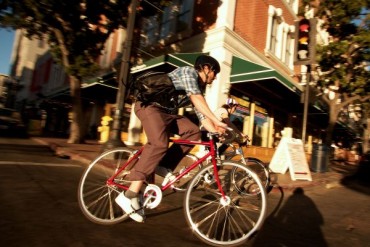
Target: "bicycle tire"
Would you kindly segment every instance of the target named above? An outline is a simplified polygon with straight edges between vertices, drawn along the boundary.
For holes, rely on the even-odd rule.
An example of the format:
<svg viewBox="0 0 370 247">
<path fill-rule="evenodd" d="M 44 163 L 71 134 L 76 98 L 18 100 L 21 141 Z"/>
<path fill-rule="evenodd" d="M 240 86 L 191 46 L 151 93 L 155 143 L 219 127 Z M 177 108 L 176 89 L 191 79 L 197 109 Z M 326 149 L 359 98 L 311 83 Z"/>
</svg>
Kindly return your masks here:
<svg viewBox="0 0 370 247">
<path fill-rule="evenodd" d="M 80 180 L 78 188 L 78 204 L 83 214 L 92 222 L 104 225 L 112 225 L 123 221 L 127 219 L 128 215 L 115 203 L 115 199 L 122 190 L 115 186 L 111 186 L 107 184 L 108 179 L 115 174 L 120 167 L 125 164 L 128 158 L 132 157 L 135 150 L 125 147 L 121 147 L 106 151 L 97 157 L 85 170 Z M 124 180 L 124 174 L 128 174 L 123 171 L 114 181 L 124 185 L 128 185 L 128 182 Z"/>
<path fill-rule="evenodd" d="M 219 178 L 227 200 L 223 200 L 215 179 L 213 173 L 213 165 L 208 165 L 204 167 L 197 173 L 189 184 L 184 196 L 184 210 L 186 221 L 196 236 L 202 241 L 210 245 L 217 246 L 235 246 L 240 245 L 248 241 L 261 227 L 265 218 L 267 201 L 266 200 L 266 193 L 260 180 L 254 172 L 243 164 L 235 161 L 223 161 L 218 168 Z M 261 192 L 251 197 L 251 193 L 241 193 L 243 187 L 248 190 L 250 182 L 257 184 L 256 185 Z"/>
<path fill-rule="evenodd" d="M 264 187 L 267 192 L 270 191 L 271 181 L 270 171 L 263 161 L 253 157 L 246 157 L 244 158 L 245 162 L 245 165 L 252 169 L 259 177 Z M 242 159 L 240 154 L 238 154 L 230 156 L 230 153 L 227 159 L 227 160 L 231 160 L 236 161 L 242 163 L 244 163 L 243 159 Z"/>
<path fill-rule="evenodd" d="M 250 168 L 257 174 L 261 181 L 266 191 L 268 192 L 271 185 L 271 181 L 270 172 L 267 166 L 260 160 L 256 158 L 251 157 L 247 157 L 245 158 L 246 162 L 246 166 L 247 166 Z"/>
</svg>

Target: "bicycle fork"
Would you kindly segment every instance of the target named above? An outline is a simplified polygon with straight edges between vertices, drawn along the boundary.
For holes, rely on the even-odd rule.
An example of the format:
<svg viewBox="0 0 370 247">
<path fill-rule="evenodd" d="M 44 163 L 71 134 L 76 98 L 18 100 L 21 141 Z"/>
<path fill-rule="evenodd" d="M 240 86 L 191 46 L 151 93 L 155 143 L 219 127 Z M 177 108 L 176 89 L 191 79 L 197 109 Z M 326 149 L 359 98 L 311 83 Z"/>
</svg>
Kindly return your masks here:
<svg viewBox="0 0 370 247">
<path fill-rule="evenodd" d="M 219 170 L 218 168 L 222 163 L 216 144 L 213 139 L 213 136 L 210 136 L 210 143 L 209 148 L 210 146 L 210 152 L 207 154 L 211 156 L 211 160 L 213 168 L 213 176 L 216 178 L 214 178 L 218 187 L 218 189 L 221 194 L 222 198 L 221 199 L 221 203 L 222 205 L 226 205 L 228 200 L 223 188 L 222 187 L 218 172 Z"/>
</svg>

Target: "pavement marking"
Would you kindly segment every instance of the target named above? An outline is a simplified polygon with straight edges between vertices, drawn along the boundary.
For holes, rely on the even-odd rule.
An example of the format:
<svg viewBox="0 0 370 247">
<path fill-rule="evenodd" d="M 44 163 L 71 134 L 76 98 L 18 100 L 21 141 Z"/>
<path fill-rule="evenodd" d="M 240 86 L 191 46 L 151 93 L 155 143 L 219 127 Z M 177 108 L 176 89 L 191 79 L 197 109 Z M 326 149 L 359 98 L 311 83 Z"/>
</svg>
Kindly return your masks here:
<svg viewBox="0 0 370 247">
<path fill-rule="evenodd" d="M 8 161 L 0 161 L 0 165 L 24 165 L 37 166 L 41 166 L 58 167 L 73 167 L 80 168 L 82 167 L 78 165 L 68 164 L 64 164 L 48 163 L 30 162 L 26 162 Z"/>
</svg>

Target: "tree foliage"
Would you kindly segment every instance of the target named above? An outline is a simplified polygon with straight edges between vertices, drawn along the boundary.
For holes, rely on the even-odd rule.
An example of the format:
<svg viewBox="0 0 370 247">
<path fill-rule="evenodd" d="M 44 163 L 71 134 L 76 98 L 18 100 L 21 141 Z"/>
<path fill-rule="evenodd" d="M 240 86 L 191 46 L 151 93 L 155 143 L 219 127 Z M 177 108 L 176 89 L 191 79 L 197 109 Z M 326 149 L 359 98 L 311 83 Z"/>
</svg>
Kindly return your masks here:
<svg viewBox="0 0 370 247">
<path fill-rule="evenodd" d="M 113 31 L 120 27 L 124 27 L 126 23 L 129 0 L 123 0 L 111 1 L 107 0 L 99 1 L 90 0 L 82 1 L 67 0 L 65 1 L 45 0 L 41 1 L 27 0 L 20 1 L 14 0 L 5 0 L 1 5 L 0 23 L 4 26 L 9 26 L 15 29 L 21 28 L 25 30 L 29 38 L 35 38 L 46 39 L 50 46 L 56 61 L 58 61 L 64 66 L 67 73 L 73 75 L 80 77 L 85 76 L 92 72 L 88 68 L 96 69 L 96 59 L 100 55 L 106 40 Z"/>
<path fill-rule="evenodd" d="M 107 38 L 118 28 L 125 28 L 127 23 L 129 6 L 132 0 L 65 0 L 61 1 L 57 0 L 3 0 L 0 4 L 0 26 L 16 29 L 23 29 L 26 33 L 27 37 L 31 39 L 36 38 L 46 40 L 50 47 L 54 59 L 62 65 L 67 73 L 70 77 L 72 104 L 72 126 L 70 142 L 82 142 L 84 137 L 82 128 L 83 124 L 81 105 L 80 90 L 81 80 L 86 76 L 91 76 L 98 66 L 96 62 L 102 51 Z M 167 5 L 169 1 L 161 0 L 148 2 L 144 0 L 141 9 L 143 15 L 152 15 L 157 11 L 153 6 Z M 153 7 L 144 9 L 149 4 Z"/>
<path fill-rule="evenodd" d="M 322 1 L 319 13 L 318 11 L 319 18 L 326 18 L 327 30 L 331 37 L 331 42 L 326 46 L 318 46 L 320 56 L 319 59 L 321 70 L 327 72 L 323 84 L 326 85 L 333 82 L 340 85 L 339 93 L 347 93 L 349 96 L 358 94 L 363 95 L 370 92 L 370 86 L 368 82 L 369 78 L 369 70 L 366 69 L 370 60 L 369 46 L 370 42 L 369 21 L 368 16 L 362 16 L 363 10 L 366 6 L 362 5 L 367 1 Z"/>
<path fill-rule="evenodd" d="M 369 25 L 370 15 L 368 11 L 369 4 L 369 0 L 360 0 L 356 1 L 346 0 L 326 0 L 321 2 L 318 6 L 310 5 L 316 9 L 316 18 L 321 19 L 319 29 L 328 33 L 329 37 L 327 44 L 321 43 L 317 45 L 317 64 L 313 66 L 314 77 L 316 80 L 317 86 L 323 93 L 320 99 L 327 103 L 329 114 L 329 121 L 325 143 L 329 145 L 331 144 L 334 127 L 338 119 L 340 112 L 347 108 L 349 104 L 361 102 L 364 107 L 366 101 L 370 100 L 370 85 L 369 80 L 370 76 L 369 67 L 370 49 L 369 51 L 370 38 Z M 308 1 L 312 4 L 314 2 Z"/>
</svg>

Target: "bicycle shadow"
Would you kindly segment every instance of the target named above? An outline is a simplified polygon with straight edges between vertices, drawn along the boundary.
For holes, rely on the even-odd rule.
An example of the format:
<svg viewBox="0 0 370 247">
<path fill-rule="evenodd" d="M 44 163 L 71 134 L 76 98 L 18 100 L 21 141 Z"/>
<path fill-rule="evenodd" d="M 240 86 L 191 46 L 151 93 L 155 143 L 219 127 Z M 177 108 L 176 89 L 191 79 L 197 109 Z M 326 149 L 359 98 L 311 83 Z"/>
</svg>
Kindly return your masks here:
<svg viewBox="0 0 370 247">
<path fill-rule="evenodd" d="M 274 211 L 266 219 L 261 229 L 253 239 L 250 246 L 257 247 L 279 246 L 294 247 L 309 247 L 313 246 L 320 247 L 324 247 L 328 246 L 321 230 L 321 226 L 324 225 L 324 219 L 320 212 L 312 200 L 304 194 L 304 190 L 301 188 L 296 188 L 291 196 L 282 204 L 284 193 L 282 189 L 280 188 L 282 195 L 278 204 Z"/>
<path fill-rule="evenodd" d="M 183 195 L 181 192 L 172 191 L 168 191 L 168 192 L 163 194 L 161 203 L 155 208 L 153 209 L 145 209 L 145 214 L 146 218 L 155 218 L 155 217 L 168 215 L 175 212 L 182 212 L 183 207 L 182 203 Z"/>
</svg>

